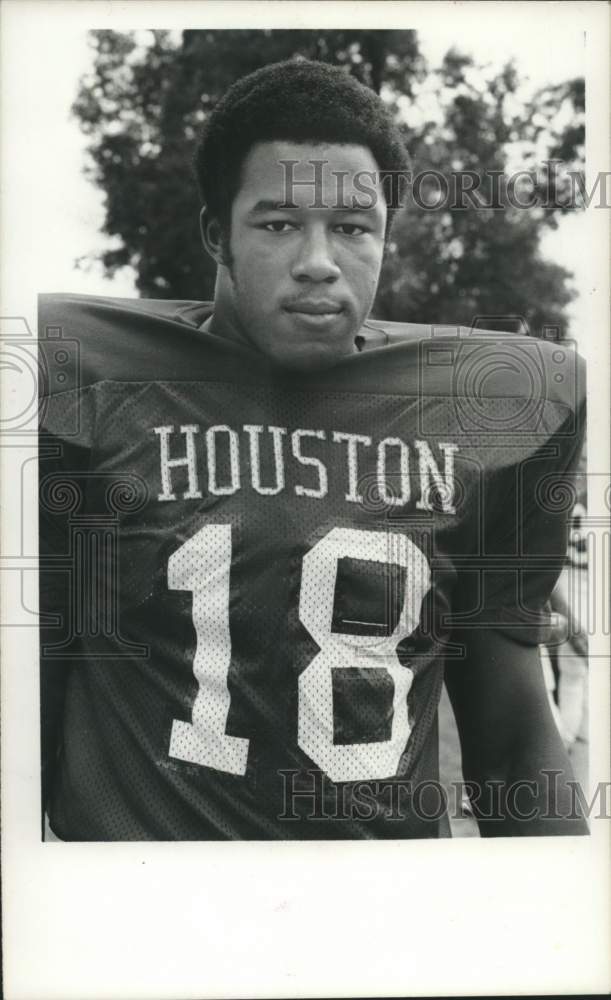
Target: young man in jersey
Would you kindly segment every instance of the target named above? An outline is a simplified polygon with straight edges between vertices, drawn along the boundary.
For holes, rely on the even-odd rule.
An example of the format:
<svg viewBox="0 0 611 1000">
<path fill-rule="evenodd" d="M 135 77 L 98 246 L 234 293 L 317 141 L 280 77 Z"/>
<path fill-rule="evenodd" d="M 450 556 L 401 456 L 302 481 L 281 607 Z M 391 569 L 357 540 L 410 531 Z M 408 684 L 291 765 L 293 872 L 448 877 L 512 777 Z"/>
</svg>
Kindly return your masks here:
<svg viewBox="0 0 611 1000">
<path fill-rule="evenodd" d="M 293 62 L 263 69 L 236 83 L 210 116 L 198 154 L 204 244 L 219 265 L 214 304 L 45 295 L 41 303 L 41 331 L 49 377 L 44 397 L 40 463 L 43 740 L 46 809 L 55 834 L 69 840 L 171 839 L 394 838 L 440 836 L 446 829 L 438 782 L 437 709 L 444 670 L 460 729 L 464 772 L 484 835 L 576 834 L 587 832 L 570 785 L 571 767 L 550 715 L 536 649 L 548 633 L 547 603 L 566 550 L 566 516 L 547 500 L 542 484 L 567 474 L 579 453 L 582 404 L 554 379 L 552 352 L 544 343 L 535 358 L 543 388 L 536 398 L 519 377 L 534 345 L 526 338 L 498 340 L 458 340 L 455 331 L 369 322 L 392 212 L 384 180 L 408 168 L 401 136 L 379 98 L 339 70 L 318 63 Z M 56 383 L 58 335 L 80 348 L 79 372 Z M 491 365 L 494 372 L 473 394 L 468 372 Z"/>
</svg>

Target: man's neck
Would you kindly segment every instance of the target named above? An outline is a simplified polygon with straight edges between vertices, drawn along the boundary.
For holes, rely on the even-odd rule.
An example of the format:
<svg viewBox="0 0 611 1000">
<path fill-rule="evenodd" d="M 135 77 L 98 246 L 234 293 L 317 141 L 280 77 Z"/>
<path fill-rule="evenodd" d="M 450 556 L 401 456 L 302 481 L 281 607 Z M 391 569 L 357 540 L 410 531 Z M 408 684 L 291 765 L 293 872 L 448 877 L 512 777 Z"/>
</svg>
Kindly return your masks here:
<svg viewBox="0 0 611 1000">
<path fill-rule="evenodd" d="M 212 313 L 202 325 L 202 330 L 223 338 L 252 347 L 250 342 L 237 317 L 231 300 L 227 301 L 227 297 L 223 293 L 222 285 L 217 276 Z"/>
</svg>

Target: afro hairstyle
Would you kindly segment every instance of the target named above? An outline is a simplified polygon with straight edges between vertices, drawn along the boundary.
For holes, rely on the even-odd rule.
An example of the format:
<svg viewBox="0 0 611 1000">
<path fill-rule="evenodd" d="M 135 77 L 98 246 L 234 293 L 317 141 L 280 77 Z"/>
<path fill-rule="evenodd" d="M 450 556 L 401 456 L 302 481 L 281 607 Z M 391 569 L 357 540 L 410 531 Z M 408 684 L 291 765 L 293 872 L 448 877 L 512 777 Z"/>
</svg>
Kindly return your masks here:
<svg viewBox="0 0 611 1000">
<path fill-rule="evenodd" d="M 233 201 L 240 187 L 242 165 L 253 146 L 259 142 L 272 141 L 323 144 L 353 144 L 368 147 L 378 164 L 382 183 L 386 176 L 408 170 L 409 156 L 400 131 L 385 104 L 374 91 L 360 83 L 344 69 L 317 61 L 295 59 L 268 65 L 236 81 L 217 104 L 205 123 L 195 156 L 195 168 L 201 196 L 210 213 L 228 234 Z M 387 236 L 398 205 L 388 205 Z"/>
</svg>

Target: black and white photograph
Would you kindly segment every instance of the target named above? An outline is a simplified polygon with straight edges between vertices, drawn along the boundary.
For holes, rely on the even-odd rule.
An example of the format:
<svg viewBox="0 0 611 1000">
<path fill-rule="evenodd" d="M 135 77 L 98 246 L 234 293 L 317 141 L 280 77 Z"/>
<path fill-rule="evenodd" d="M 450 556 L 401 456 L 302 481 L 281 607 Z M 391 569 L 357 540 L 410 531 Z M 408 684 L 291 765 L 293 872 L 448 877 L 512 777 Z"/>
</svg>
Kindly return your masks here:
<svg viewBox="0 0 611 1000">
<path fill-rule="evenodd" d="M 3 100 L 4 127 L 22 140 L 3 154 L 5 196 L 2 334 L 4 479 L 17 487 L 3 513 L 3 868 L 7 997 L 355 996 L 605 992 L 610 977 L 601 936 L 609 930 L 609 668 L 608 252 L 609 173 L 603 170 L 609 73 L 599 43 L 609 16 L 603 4 L 559 4 L 493 4 L 355 4 L 270 4 L 109 4 L 7 4 L 5 46 L 24 30 L 36 80 L 23 87 L 11 62 Z M 495 931 L 479 974 L 465 950 L 462 972 L 440 969 L 444 952 L 456 962 L 455 924 L 472 919 L 510 927 L 520 960 L 499 970 Z M 442 937 L 425 960 L 413 941 L 400 955 L 401 900 L 417 899 L 425 923 L 442 909 Z M 341 913 L 337 958 L 329 941 L 321 962 L 292 954 L 290 929 L 315 921 L 330 935 Z M 373 921 L 381 946 L 369 967 L 336 968 L 340 955 Z M 78 923 L 79 905 L 94 923 L 79 957 L 63 968 L 52 942 Z M 46 941 L 37 973 L 12 955 L 36 928 Z M 113 946 L 128 926 L 137 927 L 132 952 L 112 963 Z M 540 953 L 525 957 L 532 929 L 542 924 Z M 9 234 L 18 190 L 25 191 L 14 242 Z M 109 969 L 93 974 L 94 954 L 107 954 Z M 236 906 L 241 909 L 234 946 L 227 941 Z M 278 966 L 264 964 L 280 932 Z M 20 170 L 41 185 L 27 193 Z M 597 931 L 581 944 L 586 919 Z"/>
</svg>

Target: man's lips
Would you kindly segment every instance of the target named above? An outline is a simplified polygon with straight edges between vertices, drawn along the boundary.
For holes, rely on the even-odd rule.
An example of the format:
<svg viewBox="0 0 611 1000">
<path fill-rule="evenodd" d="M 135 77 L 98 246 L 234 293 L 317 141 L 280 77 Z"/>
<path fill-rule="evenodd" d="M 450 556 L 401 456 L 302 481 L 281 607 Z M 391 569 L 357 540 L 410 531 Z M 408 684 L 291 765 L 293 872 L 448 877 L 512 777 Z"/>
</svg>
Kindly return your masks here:
<svg viewBox="0 0 611 1000">
<path fill-rule="evenodd" d="M 332 314 L 337 314 L 343 311 L 343 306 L 336 301 L 332 300 L 301 300 L 284 305 L 284 309 L 289 312 L 317 316 L 324 316 Z"/>
</svg>

